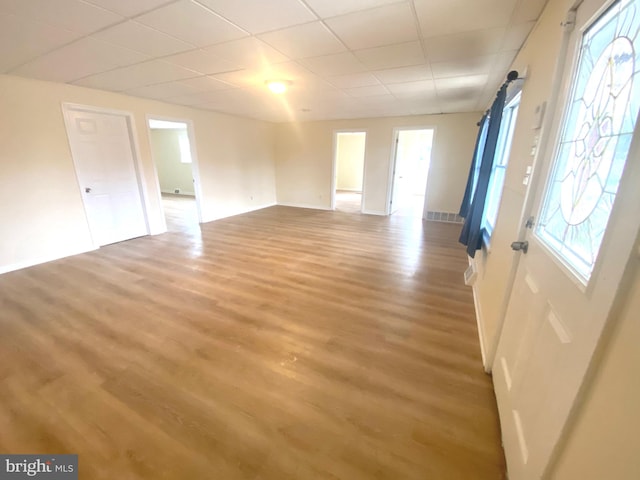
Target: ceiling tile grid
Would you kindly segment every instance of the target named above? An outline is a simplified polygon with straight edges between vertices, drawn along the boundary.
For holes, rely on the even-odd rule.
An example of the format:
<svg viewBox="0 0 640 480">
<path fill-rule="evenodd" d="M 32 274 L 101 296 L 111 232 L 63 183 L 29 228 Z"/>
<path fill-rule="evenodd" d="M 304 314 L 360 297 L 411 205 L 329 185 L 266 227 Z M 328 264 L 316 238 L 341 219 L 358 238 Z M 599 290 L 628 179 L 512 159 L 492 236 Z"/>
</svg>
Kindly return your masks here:
<svg viewBox="0 0 640 480">
<path fill-rule="evenodd" d="M 530 33 L 548 0 L 124 0 L 0 0 L 0 73 L 85 86 L 275 122 L 460 112 L 484 110 L 504 78 L 510 65 Z M 287 80 L 290 90 L 277 97 L 266 88 L 266 80 Z"/>
</svg>

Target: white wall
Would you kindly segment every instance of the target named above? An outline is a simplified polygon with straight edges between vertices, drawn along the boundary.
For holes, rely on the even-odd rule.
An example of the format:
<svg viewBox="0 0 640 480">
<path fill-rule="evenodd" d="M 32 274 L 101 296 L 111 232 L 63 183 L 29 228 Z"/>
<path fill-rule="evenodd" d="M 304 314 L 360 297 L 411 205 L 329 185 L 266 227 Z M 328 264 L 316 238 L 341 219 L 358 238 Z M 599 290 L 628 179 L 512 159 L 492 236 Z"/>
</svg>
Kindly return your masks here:
<svg viewBox="0 0 640 480">
<path fill-rule="evenodd" d="M 338 134 L 337 138 L 336 155 L 336 171 L 337 169 L 336 187 L 338 190 L 361 191 L 362 187 L 366 136 L 366 134 L 358 133 L 343 133 Z"/>
<path fill-rule="evenodd" d="M 151 129 L 149 133 L 152 153 L 152 157 L 155 163 L 159 180 L 160 188 L 163 193 L 174 193 L 177 188 L 182 195 L 195 195 L 192 168 L 192 163 L 182 163 L 181 158 L 180 141 L 180 137 L 188 138 L 186 129 Z"/>
<path fill-rule="evenodd" d="M 333 147 L 333 135 L 335 130 L 358 130 L 367 131 L 365 161 L 363 208 L 364 213 L 384 214 L 387 210 L 390 164 L 392 157 L 393 131 L 394 127 L 435 127 L 434 142 L 427 189 L 426 208 L 435 211 L 458 212 L 462 198 L 477 132 L 476 124 L 482 114 L 476 113 L 458 114 L 329 121 L 281 124 L 277 125 L 276 155 L 277 159 L 276 176 L 278 204 L 282 204 L 324 209 L 330 209 Z"/>
<path fill-rule="evenodd" d="M 0 272 L 92 249 L 90 236 L 65 130 L 61 104 L 67 102 L 125 111 L 133 114 L 145 187 L 148 194 L 148 215 L 152 232 L 161 232 L 163 223 L 156 173 L 151 158 L 146 115 L 193 121 L 202 192 L 201 202 L 203 222 L 274 204 L 276 199 L 275 189 L 274 128 L 272 124 L 107 92 L 67 85 L 0 75 L 0 224 L 3 228 L 0 242 Z"/>
</svg>

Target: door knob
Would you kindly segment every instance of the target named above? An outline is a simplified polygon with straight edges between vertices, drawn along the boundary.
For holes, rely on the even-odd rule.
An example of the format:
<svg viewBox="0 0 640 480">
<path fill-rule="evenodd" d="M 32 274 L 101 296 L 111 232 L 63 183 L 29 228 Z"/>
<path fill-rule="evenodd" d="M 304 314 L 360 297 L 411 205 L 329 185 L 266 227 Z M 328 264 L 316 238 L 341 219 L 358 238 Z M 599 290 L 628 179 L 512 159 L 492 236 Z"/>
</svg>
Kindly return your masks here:
<svg viewBox="0 0 640 480">
<path fill-rule="evenodd" d="M 92 189 L 90 187 L 86 187 L 85 190 L 86 193 L 90 193 Z"/>
<path fill-rule="evenodd" d="M 528 249 L 528 241 L 516 241 L 511 244 L 511 249 L 515 251 L 521 251 L 525 254 L 527 253 Z"/>
</svg>

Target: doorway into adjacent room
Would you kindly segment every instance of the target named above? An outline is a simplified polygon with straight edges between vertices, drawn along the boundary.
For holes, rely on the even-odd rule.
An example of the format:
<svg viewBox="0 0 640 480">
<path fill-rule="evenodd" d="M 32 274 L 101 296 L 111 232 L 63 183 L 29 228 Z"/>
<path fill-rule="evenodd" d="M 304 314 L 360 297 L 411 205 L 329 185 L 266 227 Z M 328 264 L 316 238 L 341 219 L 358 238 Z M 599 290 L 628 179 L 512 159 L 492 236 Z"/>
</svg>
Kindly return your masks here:
<svg viewBox="0 0 640 480">
<path fill-rule="evenodd" d="M 398 216 L 405 216 L 417 218 L 423 218 L 427 181 L 431 157 L 434 133 L 434 129 L 430 128 L 410 129 L 395 129 L 395 149 L 391 179 L 391 193 L 389 203 L 389 213 Z"/>
<path fill-rule="evenodd" d="M 332 205 L 335 210 L 352 213 L 361 213 L 362 207 L 366 131 L 350 131 L 348 132 L 336 132 L 334 140 L 335 147 L 334 158 L 334 183 Z"/>
<path fill-rule="evenodd" d="M 197 172 L 194 155 L 194 150 L 191 144 L 189 124 L 186 122 L 149 118 L 148 123 L 151 149 L 156 168 L 162 200 L 162 204 L 168 232 L 177 231 L 182 232 L 198 230 L 201 219 L 197 184 Z"/>
</svg>

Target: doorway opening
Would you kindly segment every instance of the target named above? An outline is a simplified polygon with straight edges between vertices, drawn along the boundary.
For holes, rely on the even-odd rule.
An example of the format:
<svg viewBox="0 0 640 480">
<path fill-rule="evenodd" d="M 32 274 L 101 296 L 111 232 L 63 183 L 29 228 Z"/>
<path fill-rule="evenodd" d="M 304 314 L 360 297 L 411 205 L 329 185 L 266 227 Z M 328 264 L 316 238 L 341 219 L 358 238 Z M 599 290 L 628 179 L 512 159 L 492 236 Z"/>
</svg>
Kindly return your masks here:
<svg viewBox="0 0 640 480">
<path fill-rule="evenodd" d="M 332 206 L 335 210 L 352 213 L 358 213 L 362 211 L 364 175 L 364 167 L 366 136 L 366 132 L 361 131 L 335 132 L 334 173 L 334 187 L 332 193 Z"/>
<path fill-rule="evenodd" d="M 395 129 L 395 147 L 391 180 L 391 193 L 389 203 L 389 214 L 418 218 L 424 218 L 424 211 L 427 182 L 433 144 L 434 128 L 410 128 L 408 129 Z"/>
<path fill-rule="evenodd" d="M 192 133 L 188 122 L 153 118 L 148 118 L 149 135 L 152 157 L 155 163 L 167 231 L 174 232 L 180 232 L 199 231 L 199 224 L 201 220 L 197 176 L 197 167 L 192 146 Z"/>
</svg>

